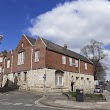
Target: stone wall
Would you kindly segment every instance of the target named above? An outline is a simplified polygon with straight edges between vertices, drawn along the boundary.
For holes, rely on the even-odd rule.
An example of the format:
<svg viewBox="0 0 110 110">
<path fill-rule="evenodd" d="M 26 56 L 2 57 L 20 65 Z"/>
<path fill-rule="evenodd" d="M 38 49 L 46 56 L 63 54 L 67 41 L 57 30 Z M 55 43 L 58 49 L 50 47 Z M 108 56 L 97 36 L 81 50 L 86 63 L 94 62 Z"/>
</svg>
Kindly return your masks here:
<svg viewBox="0 0 110 110">
<path fill-rule="evenodd" d="M 74 84 L 74 92 L 77 89 L 84 89 L 85 92 L 90 92 L 92 88 L 93 90 L 94 88 L 94 77 L 91 75 L 87 75 L 83 74 L 75 73 L 64 71 L 63 76 L 63 86 L 56 86 L 55 83 L 55 71 L 57 70 L 53 69 L 49 69 L 45 68 L 44 69 L 40 69 L 24 72 L 22 72 L 18 74 L 19 73 L 14 73 L 8 74 L 8 78 L 10 81 L 11 82 L 20 86 L 21 89 L 34 90 L 43 92 L 44 91 L 44 87 L 47 92 L 64 91 L 71 91 L 71 79 L 72 75 L 75 83 Z M 43 77 L 46 72 L 46 80 L 45 82 Z M 7 85 L 11 86 L 10 84 Z M 26 81 L 25 79 L 26 76 Z M 15 79 L 16 77 L 16 81 Z M 18 83 L 15 83 L 16 82 Z"/>
</svg>

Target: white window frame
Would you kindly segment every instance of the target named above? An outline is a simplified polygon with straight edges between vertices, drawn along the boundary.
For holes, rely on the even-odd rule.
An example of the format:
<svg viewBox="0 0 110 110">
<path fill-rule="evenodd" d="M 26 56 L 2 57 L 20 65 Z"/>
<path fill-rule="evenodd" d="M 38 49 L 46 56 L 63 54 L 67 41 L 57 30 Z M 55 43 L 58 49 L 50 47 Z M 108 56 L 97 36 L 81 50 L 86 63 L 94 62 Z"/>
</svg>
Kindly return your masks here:
<svg viewBox="0 0 110 110">
<path fill-rule="evenodd" d="M 3 62 L 3 57 L 0 57 L 0 62 Z"/>
<path fill-rule="evenodd" d="M 7 63 L 7 68 L 10 68 L 10 60 L 8 58 Z"/>
<path fill-rule="evenodd" d="M 63 76 L 60 75 L 56 75 L 55 78 L 55 85 L 58 86 L 63 86 Z M 61 77 L 61 81 L 60 83 L 60 79 Z M 56 83 L 56 81 L 57 81 L 57 82 Z"/>
<path fill-rule="evenodd" d="M 75 67 L 78 67 L 78 60 L 75 60 Z"/>
<path fill-rule="evenodd" d="M 35 54 L 35 62 L 39 62 L 40 58 L 40 51 L 36 51 Z"/>
<path fill-rule="evenodd" d="M 87 71 L 87 63 L 85 63 L 85 68 Z"/>
<path fill-rule="evenodd" d="M 62 56 L 62 64 L 66 64 L 66 56 Z"/>
<path fill-rule="evenodd" d="M 0 66 L 0 73 L 2 73 L 2 66 Z"/>
<path fill-rule="evenodd" d="M 69 57 L 69 66 L 73 66 L 73 63 L 72 58 Z"/>
<path fill-rule="evenodd" d="M 21 52 L 19 53 L 18 54 L 18 65 L 20 65 L 24 64 L 25 56 L 25 52 Z"/>
</svg>

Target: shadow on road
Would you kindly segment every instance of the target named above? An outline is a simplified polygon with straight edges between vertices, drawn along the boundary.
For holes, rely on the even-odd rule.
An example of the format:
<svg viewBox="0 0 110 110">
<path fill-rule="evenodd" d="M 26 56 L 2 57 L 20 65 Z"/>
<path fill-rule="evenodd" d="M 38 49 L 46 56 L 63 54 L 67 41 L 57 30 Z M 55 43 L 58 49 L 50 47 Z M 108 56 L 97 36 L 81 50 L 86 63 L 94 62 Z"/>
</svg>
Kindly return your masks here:
<svg viewBox="0 0 110 110">
<path fill-rule="evenodd" d="M 15 86 L 17 87 L 1 87 L 0 89 L 0 93 L 11 92 L 9 91 L 14 91 L 19 89 L 19 86 Z"/>
</svg>

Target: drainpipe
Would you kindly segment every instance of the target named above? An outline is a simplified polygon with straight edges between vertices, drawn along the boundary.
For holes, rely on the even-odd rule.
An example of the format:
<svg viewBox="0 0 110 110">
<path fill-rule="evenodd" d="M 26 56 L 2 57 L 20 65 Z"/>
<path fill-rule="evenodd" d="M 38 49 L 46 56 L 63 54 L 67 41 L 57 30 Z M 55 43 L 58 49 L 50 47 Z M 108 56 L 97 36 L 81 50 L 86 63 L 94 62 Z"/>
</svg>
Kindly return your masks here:
<svg viewBox="0 0 110 110">
<path fill-rule="evenodd" d="M 80 73 L 80 58 L 79 60 L 79 75 Z"/>
<path fill-rule="evenodd" d="M 12 68 L 13 64 L 12 66 L 13 62 L 13 54 L 11 49 L 12 60 L 11 63 L 11 74 L 12 72 Z"/>
<path fill-rule="evenodd" d="M 11 49 L 12 60 L 11 58 L 11 72 L 12 74 L 12 70 L 13 62 L 13 53 Z M 13 84 L 14 82 L 14 74 L 13 76 Z"/>
<path fill-rule="evenodd" d="M 31 70 L 30 77 L 30 89 L 31 87 L 31 82 L 32 76 L 31 78 L 32 72 L 32 63 L 33 57 L 32 59 L 33 53 L 33 49 L 31 49 L 31 65 L 30 72 Z"/>
<path fill-rule="evenodd" d="M 81 79 L 80 68 L 80 58 L 79 60 L 79 76 L 80 86 L 80 90 L 81 88 Z"/>
</svg>

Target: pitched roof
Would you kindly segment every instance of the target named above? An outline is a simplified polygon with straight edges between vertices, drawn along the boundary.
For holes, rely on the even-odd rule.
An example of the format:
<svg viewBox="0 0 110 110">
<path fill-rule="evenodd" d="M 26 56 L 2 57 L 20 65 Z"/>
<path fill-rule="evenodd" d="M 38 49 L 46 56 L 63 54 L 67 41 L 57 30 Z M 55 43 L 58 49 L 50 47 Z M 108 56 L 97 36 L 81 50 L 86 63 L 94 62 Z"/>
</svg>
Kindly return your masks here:
<svg viewBox="0 0 110 110">
<path fill-rule="evenodd" d="M 90 60 L 83 56 L 79 54 L 68 49 L 65 49 L 65 48 L 54 43 L 43 38 L 42 39 L 45 44 L 46 44 L 47 48 L 48 49 L 62 54 L 65 55 L 69 56 L 73 58 L 79 59 L 88 63 L 89 63 L 93 64 Z"/>
<path fill-rule="evenodd" d="M 26 36 L 29 41 L 32 45 L 34 45 L 36 41 L 36 39 Z"/>
<path fill-rule="evenodd" d="M 5 50 L 0 53 L 2 53 L 4 57 L 6 57 L 8 53 L 7 50 Z"/>
</svg>

